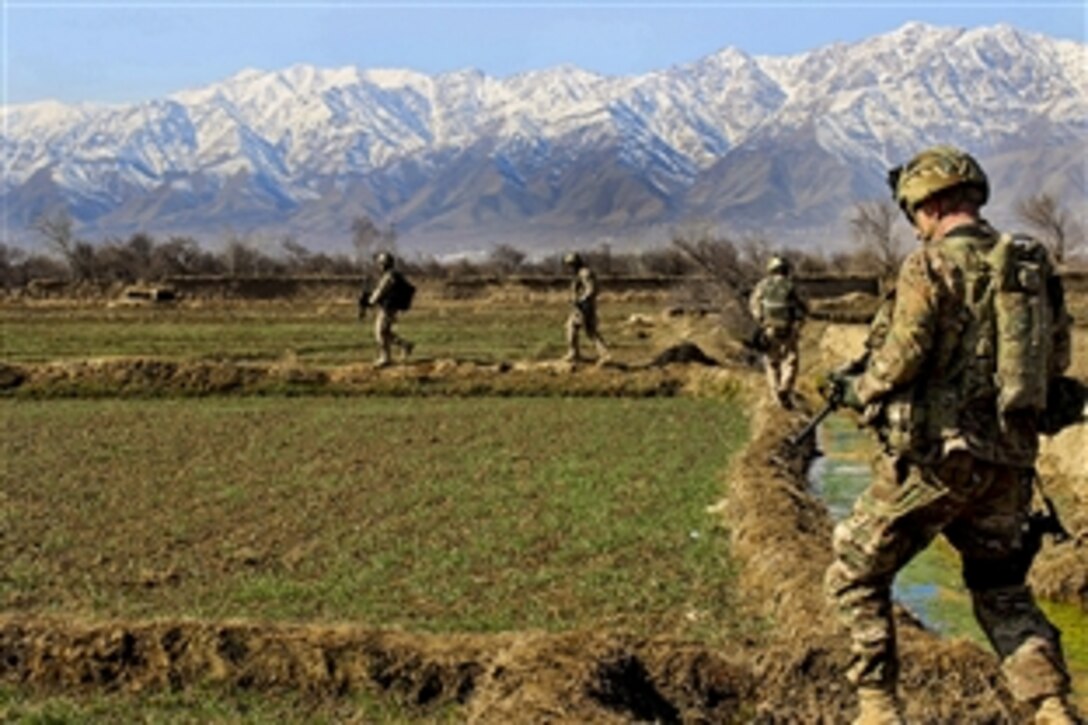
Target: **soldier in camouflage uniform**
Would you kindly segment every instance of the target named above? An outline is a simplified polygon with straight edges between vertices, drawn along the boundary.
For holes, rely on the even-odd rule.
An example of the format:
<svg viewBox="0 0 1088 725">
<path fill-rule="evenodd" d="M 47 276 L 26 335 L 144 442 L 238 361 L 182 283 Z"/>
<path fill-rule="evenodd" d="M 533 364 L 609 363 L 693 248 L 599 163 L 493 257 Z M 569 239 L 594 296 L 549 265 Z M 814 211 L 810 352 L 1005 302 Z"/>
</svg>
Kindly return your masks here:
<svg viewBox="0 0 1088 725">
<path fill-rule="evenodd" d="M 564 256 L 563 262 L 575 275 L 572 284 L 572 310 L 566 322 L 566 337 L 569 351 L 564 359 L 573 362 L 582 360 L 579 342 L 580 332 L 584 330 L 585 334 L 595 344 L 598 355 L 598 362 L 606 362 L 609 357 L 609 349 L 598 328 L 597 302 L 598 288 L 596 276 L 585 263 L 580 254 L 571 253 Z"/>
<path fill-rule="evenodd" d="M 414 347 L 413 343 L 397 335 L 393 329 L 397 316 L 397 311 L 391 303 L 391 292 L 397 282 L 394 256 L 387 252 L 379 252 L 374 259 L 382 274 L 368 300 L 369 305 L 377 307 L 377 313 L 375 323 L 375 336 L 379 349 L 379 355 L 375 363 L 375 367 L 386 367 L 392 363 L 391 350 L 394 344 L 400 348 L 405 358 L 410 355 Z"/>
<path fill-rule="evenodd" d="M 1077 723 L 1068 700 L 1070 685 L 1058 631 L 1038 608 L 1024 580 L 1040 543 L 1029 522 L 1039 430 L 1037 414 L 999 412 L 993 374 L 986 381 L 973 373 L 986 355 L 975 286 L 983 259 L 1000 235 L 978 215 L 989 194 L 988 180 L 973 157 L 947 146 L 926 150 L 889 177 L 895 196 L 923 242 L 902 264 L 893 300 L 862 365 L 832 379 L 847 405 L 863 412 L 881 436 L 885 450 L 874 470 L 874 482 L 858 499 L 851 515 L 836 527 L 833 544 L 835 558 L 826 575 L 827 593 L 851 635 L 853 659 L 847 676 L 858 689 L 860 723 L 902 722 L 896 690 L 898 664 L 890 594 L 894 575 L 939 534 L 944 534 L 962 557 L 964 580 L 972 598 L 976 618 L 997 653 L 1013 696 L 1035 705 L 1037 723 Z M 1056 378 L 1070 362 L 1069 322 L 1056 275 L 1048 275 L 1044 290 L 1051 308 L 1049 369 L 1034 372 Z"/>
<path fill-rule="evenodd" d="M 764 366 L 770 390 L 782 406 L 788 409 L 793 408 L 792 395 L 798 368 L 798 350 L 801 326 L 808 313 L 807 306 L 797 293 L 788 260 L 775 256 L 770 259 L 767 266 L 767 275 L 757 284 L 749 298 L 749 310 L 760 327 Z"/>
</svg>

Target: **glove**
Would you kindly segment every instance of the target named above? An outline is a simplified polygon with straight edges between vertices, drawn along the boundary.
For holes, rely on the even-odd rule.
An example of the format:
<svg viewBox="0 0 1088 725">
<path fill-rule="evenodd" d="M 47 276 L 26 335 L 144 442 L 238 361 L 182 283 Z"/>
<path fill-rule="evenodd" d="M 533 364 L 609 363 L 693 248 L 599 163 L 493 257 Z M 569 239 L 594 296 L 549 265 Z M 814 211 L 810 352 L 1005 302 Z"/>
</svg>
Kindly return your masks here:
<svg viewBox="0 0 1088 725">
<path fill-rule="evenodd" d="M 858 396 L 856 386 L 860 376 L 854 375 L 843 375 L 840 391 L 840 400 L 842 405 L 856 411 L 863 412 L 866 406 L 861 402 Z"/>
<path fill-rule="evenodd" d="M 828 374 L 821 385 L 827 392 L 821 389 L 821 393 L 830 401 L 836 400 L 841 405 L 860 412 L 864 410 L 865 406 L 857 396 L 856 385 L 859 375 L 851 375 L 839 370 L 836 370 Z"/>
</svg>

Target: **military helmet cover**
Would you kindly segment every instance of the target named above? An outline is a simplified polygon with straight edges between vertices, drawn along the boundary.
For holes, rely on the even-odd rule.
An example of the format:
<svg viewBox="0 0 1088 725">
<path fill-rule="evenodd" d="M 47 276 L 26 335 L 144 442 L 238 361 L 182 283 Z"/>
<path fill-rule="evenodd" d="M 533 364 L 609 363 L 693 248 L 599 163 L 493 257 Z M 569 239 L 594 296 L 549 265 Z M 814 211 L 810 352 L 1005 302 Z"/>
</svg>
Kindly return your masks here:
<svg viewBox="0 0 1088 725">
<path fill-rule="evenodd" d="M 937 146 L 922 151 L 906 164 L 892 169 L 888 175 L 888 182 L 896 202 L 911 219 L 916 208 L 927 199 L 940 192 L 959 186 L 971 186 L 981 191 L 983 204 L 988 200 L 989 192 L 988 180 L 979 163 L 969 154 L 950 146 Z"/>
<path fill-rule="evenodd" d="M 776 272 L 788 273 L 790 269 L 790 264 L 786 258 L 776 255 L 768 259 L 766 270 L 770 273 L 778 273 Z"/>
<path fill-rule="evenodd" d="M 383 270 L 390 269 L 394 266 L 394 259 L 391 253 L 383 251 L 375 254 L 375 260 L 378 266 Z"/>
</svg>

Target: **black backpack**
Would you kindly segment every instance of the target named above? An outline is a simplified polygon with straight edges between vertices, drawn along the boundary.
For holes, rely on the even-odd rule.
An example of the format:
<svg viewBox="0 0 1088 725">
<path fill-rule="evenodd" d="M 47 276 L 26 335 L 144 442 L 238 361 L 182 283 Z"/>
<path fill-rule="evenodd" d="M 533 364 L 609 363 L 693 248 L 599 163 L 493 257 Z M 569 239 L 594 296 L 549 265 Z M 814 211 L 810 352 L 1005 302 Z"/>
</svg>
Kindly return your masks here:
<svg viewBox="0 0 1088 725">
<path fill-rule="evenodd" d="M 410 310 L 416 289 L 399 271 L 393 271 L 393 283 L 389 290 L 388 299 L 388 306 L 391 310 L 400 312 Z"/>
</svg>

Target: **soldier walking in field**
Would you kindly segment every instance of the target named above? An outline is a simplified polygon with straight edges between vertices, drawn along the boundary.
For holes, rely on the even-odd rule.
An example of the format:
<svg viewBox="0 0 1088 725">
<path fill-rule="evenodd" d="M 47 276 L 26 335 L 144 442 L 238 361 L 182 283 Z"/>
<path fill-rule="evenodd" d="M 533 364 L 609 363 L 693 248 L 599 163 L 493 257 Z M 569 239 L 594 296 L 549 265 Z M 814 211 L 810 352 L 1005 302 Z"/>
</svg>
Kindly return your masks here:
<svg viewBox="0 0 1088 725">
<path fill-rule="evenodd" d="M 798 349 L 801 327 L 808 314 L 807 306 L 797 293 L 788 260 L 775 255 L 768 262 L 766 275 L 755 287 L 749 299 L 749 310 L 760 327 L 764 366 L 770 391 L 784 408 L 793 408 L 792 393 L 798 369 Z"/>
<path fill-rule="evenodd" d="M 391 350 L 393 345 L 397 345 L 401 350 L 406 360 L 414 348 L 413 343 L 397 335 L 393 328 L 399 313 L 408 310 L 411 305 L 415 289 L 399 270 L 395 270 L 395 260 L 392 254 L 382 251 L 374 257 L 381 274 L 375 288 L 368 295 L 364 293 L 364 301 L 366 305 L 376 307 L 375 336 L 379 349 L 379 355 L 375 362 L 375 367 L 386 367 L 392 363 Z"/>
<path fill-rule="evenodd" d="M 568 351 L 565 359 L 573 362 L 582 360 L 580 352 L 579 337 L 582 330 L 595 345 L 598 355 L 598 363 L 606 362 L 609 358 L 609 349 L 599 330 L 598 324 L 597 305 L 598 286 L 595 274 L 585 263 L 581 255 L 577 253 L 569 253 L 564 256 L 563 264 L 575 274 L 572 284 L 572 310 L 566 322 L 566 332 Z"/>
<path fill-rule="evenodd" d="M 888 175 L 893 194 L 923 242 L 902 264 L 887 326 L 863 363 L 848 373 L 831 374 L 831 386 L 847 406 L 864 412 L 863 419 L 876 428 L 884 449 L 871 485 L 857 500 L 852 514 L 836 527 L 833 540 L 835 558 L 826 575 L 827 592 L 851 636 L 853 657 L 848 677 L 857 689 L 860 710 L 857 723 L 899 723 L 903 720 L 897 692 L 898 661 L 890 595 L 893 578 L 940 533 L 958 550 L 976 619 L 999 657 L 1012 695 L 1035 706 L 1036 723 L 1077 723 L 1069 701 L 1070 683 L 1057 630 L 1043 615 L 1025 581 L 1045 529 L 1032 505 L 1039 432 L 1047 429 L 1047 390 L 1070 363 L 1069 323 L 1060 283 L 1042 246 L 1030 239 L 998 234 L 979 214 L 989 195 L 988 178 L 972 156 L 948 146 L 926 150 Z"/>
</svg>

